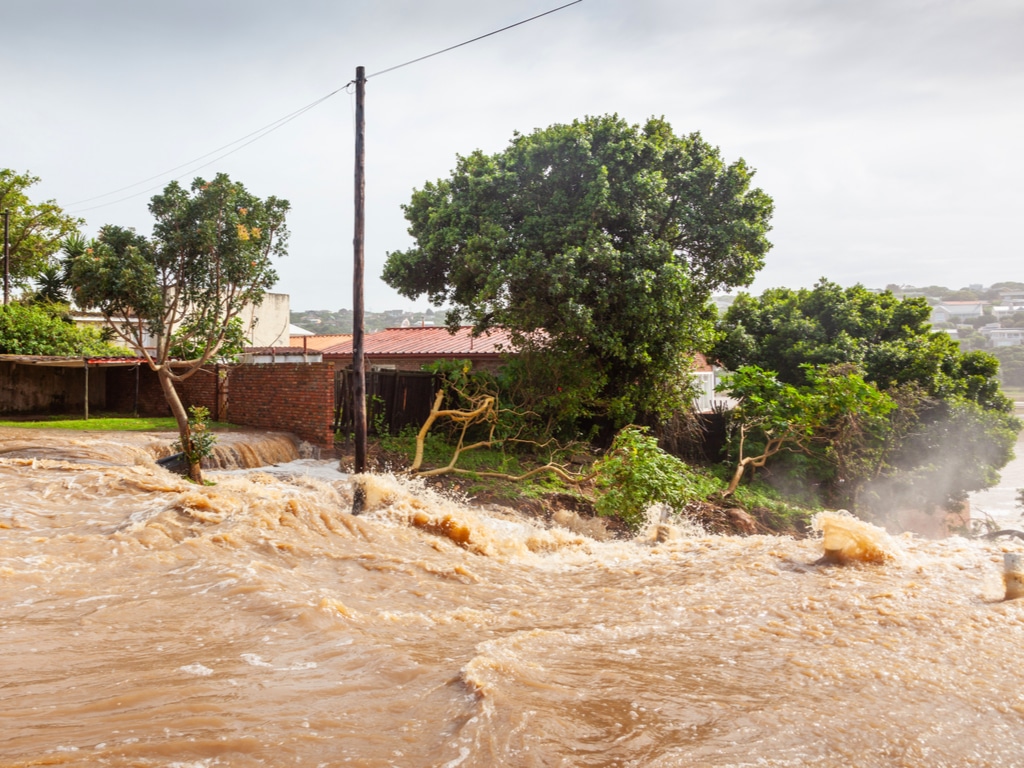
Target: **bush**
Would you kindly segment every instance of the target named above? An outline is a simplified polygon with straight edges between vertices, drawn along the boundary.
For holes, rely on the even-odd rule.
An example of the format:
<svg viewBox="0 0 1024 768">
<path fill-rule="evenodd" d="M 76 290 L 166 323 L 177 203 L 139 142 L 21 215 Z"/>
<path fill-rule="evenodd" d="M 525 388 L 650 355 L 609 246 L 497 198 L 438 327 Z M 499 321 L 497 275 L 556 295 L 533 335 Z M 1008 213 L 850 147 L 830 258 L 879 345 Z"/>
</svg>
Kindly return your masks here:
<svg viewBox="0 0 1024 768">
<path fill-rule="evenodd" d="M 126 350 L 104 342 L 99 332 L 92 328 L 81 328 L 63 316 L 66 307 L 59 305 L 41 305 L 33 306 L 14 303 L 0 307 L 0 354 L 72 356 L 120 356 L 129 354 Z"/>
<path fill-rule="evenodd" d="M 188 423 L 189 427 L 189 444 L 185 445 L 180 438 L 173 447 L 185 454 L 190 464 L 198 464 L 205 458 L 212 455 L 217 438 L 215 434 L 209 429 L 209 410 L 202 406 L 190 406 L 189 411 Z"/>
<path fill-rule="evenodd" d="M 627 426 L 617 434 L 608 453 L 595 466 L 597 488 L 601 495 L 595 505 L 598 514 L 605 516 L 619 516 L 631 530 L 638 531 L 646 522 L 646 511 L 652 504 L 663 503 L 671 506 L 676 513 L 681 513 L 686 503 L 697 497 L 705 498 L 720 489 L 716 482 L 693 471 L 686 463 L 662 450 L 644 427 Z"/>
</svg>

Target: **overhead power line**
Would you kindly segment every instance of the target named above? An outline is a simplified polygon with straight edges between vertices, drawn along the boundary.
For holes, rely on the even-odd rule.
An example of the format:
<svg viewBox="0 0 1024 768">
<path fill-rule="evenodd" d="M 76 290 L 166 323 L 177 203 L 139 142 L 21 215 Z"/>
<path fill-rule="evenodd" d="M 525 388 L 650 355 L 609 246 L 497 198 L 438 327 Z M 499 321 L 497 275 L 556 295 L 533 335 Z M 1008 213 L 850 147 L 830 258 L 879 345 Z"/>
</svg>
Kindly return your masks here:
<svg viewBox="0 0 1024 768">
<path fill-rule="evenodd" d="M 388 68 L 366 76 L 366 80 L 425 60 L 470 44 L 554 13 L 568 7 L 582 2 L 582 0 L 574 0 L 561 6 L 490 32 L 460 43 Z"/>
<path fill-rule="evenodd" d="M 238 139 L 191 160 L 139 181 L 102 194 L 76 201 L 66 206 L 70 213 L 81 213 L 113 205 L 163 187 L 166 182 L 145 188 L 116 199 L 83 208 L 74 208 L 80 205 L 116 195 L 158 179 L 164 179 L 182 169 L 191 168 L 185 173 L 174 177 L 169 180 L 180 180 L 185 177 L 239 151 L 284 126 L 355 83 L 353 80 L 310 103 Z M 558 7 L 462 42 L 376 72 L 366 76 L 366 80 L 443 54 L 525 24 L 582 2 L 584 0 L 573 0 Z M 212 155 L 218 155 L 200 165 L 196 164 Z M 229 151 L 217 154 L 232 147 Z"/>
<path fill-rule="evenodd" d="M 212 155 L 239 144 L 236 148 L 213 159 L 210 164 L 237 151 L 290 122 L 334 95 L 348 87 L 348 84 L 331 92 L 309 104 L 242 137 L 187 162 L 166 170 L 137 182 L 111 191 L 103 194 L 80 200 L 68 204 L 68 208 L 108 197 L 138 186 L 159 178 L 165 178 L 176 171 L 192 166 L 196 163 Z M 150 190 L 143 190 L 123 199 L 127 199 Z M 113 204 L 120 201 L 112 201 L 103 205 Z M 203 165 L 193 169 L 198 171 Z M 90 210 L 93 208 L 86 208 L 81 210 Z"/>
<path fill-rule="evenodd" d="M 68 206 L 70 210 L 76 205 L 101 199 L 141 185 L 158 178 L 165 179 L 170 174 L 183 168 L 190 167 L 188 172 L 172 178 L 171 180 L 179 180 L 226 157 L 263 138 L 348 87 L 346 84 L 300 109 L 232 142 L 192 160 L 138 182 L 104 194 L 81 200 Z M 79 208 L 69 212 L 75 213 L 86 212 L 118 203 L 160 188 L 165 185 L 163 183 L 146 188 L 120 198 L 84 208 Z M 196 163 L 229 147 L 234 148 L 215 157 L 197 167 Z"/>
</svg>

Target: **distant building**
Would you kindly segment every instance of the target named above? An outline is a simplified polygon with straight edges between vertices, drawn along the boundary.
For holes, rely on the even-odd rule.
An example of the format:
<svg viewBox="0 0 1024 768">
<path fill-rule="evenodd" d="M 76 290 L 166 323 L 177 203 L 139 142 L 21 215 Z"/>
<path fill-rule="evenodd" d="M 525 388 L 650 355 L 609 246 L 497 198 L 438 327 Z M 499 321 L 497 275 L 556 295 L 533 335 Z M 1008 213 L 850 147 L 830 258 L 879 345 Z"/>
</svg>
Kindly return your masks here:
<svg viewBox="0 0 1024 768">
<path fill-rule="evenodd" d="M 980 330 L 981 334 L 987 338 L 992 348 L 1018 346 L 1024 344 L 1024 329 L 1014 328 L 985 327 Z"/>
<path fill-rule="evenodd" d="M 1015 311 L 1024 309 L 1024 291 L 1012 290 L 1000 291 L 1000 302 L 1006 305 Z"/>
<path fill-rule="evenodd" d="M 311 350 L 322 351 L 336 345 L 351 341 L 352 334 L 311 334 L 307 332 L 303 334 L 292 334 L 289 341 L 290 346 Z"/>
<path fill-rule="evenodd" d="M 499 328 L 474 337 L 469 326 L 460 327 L 453 335 L 446 327 L 424 326 L 413 326 L 401 328 L 391 328 L 364 336 L 364 359 L 367 369 L 420 371 L 424 365 L 441 360 L 471 360 L 475 368 L 494 371 L 502 365 L 504 354 L 516 352 L 508 331 Z M 339 368 L 352 365 L 352 337 L 348 335 L 335 345 L 323 348 L 325 362 L 334 360 Z M 304 337 L 309 341 L 317 337 Z"/>
<path fill-rule="evenodd" d="M 278 346 L 274 347 L 245 347 L 239 361 L 244 364 L 308 363 L 318 363 L 323 362 L 322 352 L 318 350 L 306 349 L 300 346 Z"/>
<path fill-rule="evenodd" d="M 716 390 L 722 379 L 723 369 L 708 362 L 704 355 L 697 352 L 694 356 L 693 373 L 698 392 L 693 404 L 696 413 L 710 413 L 722 409 L 732 409 L 738 401 Z"/>
<path fill-rule="evenodd" d="M 985 315 L 985 303 L 980 301 L 949 301 L 940 303 L 932 307 L 931 316 L 931 324 L 944 323 L 961 323 Z"/>
<path fill-rule="evenodd" d="M 272 347 L 288 345 L 289 339 L 290 294 L 267 293 L 259 306 L 247 305 L 238 316 L 242 319 L 245 339 L 249 347 Z M 111 326 L 101 313 L 95 312 L 72 311 L 71 316 L 76 325 L 101 329 Z M 144 337 L 145 347 L 155 349 L 155 338 L 147 333 Z M 113 342 L 119 343 L 119 338 Z"/>
</svg>

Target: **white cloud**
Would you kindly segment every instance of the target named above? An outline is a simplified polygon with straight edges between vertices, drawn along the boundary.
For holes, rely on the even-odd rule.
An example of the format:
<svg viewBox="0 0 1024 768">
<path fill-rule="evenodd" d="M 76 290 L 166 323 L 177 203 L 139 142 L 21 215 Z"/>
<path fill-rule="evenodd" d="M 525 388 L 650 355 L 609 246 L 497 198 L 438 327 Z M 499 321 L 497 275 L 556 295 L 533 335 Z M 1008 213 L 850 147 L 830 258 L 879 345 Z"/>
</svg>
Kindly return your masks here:
<svg viewBox="0 0 1024 768">
<path fill-rule="evenodd" d="M 1024 7 L 1011 1 L 894 0 L 847 3 L 807 0 L 717 3 L 671 0 L 586 0 L 578 5 L 438 57 L 371 79 L 367 86 L 367 306 L 378 309 L 406 304 L 377 279 L 386 251 L 409 246 L 400 207 L 413 188 L 449 172 L 457 153 L 501 150 L 513 133 L 592 114 L 617 112 L 633 122 L 663 114 L 680 133 L 699 130 L 730 159 L 742 156 L 759 171 L 755 181 L 776 199 L 774 248 L 755 287 L 810 285 L 821 275 L 842 283 L 965 283 L 1020 279 L 1021 249 L 1012 226 L 1021 206 L 1024 62 Z M 0 125 L 6 165 L 42 176 L 38 194 L 68 204 L 137 182 L 239 138 L 349 82 L 360 63 L 370 74 L 552 8 L 539 0 L 369 2 L 204 0 L 158 4 L 129 1 L 36 0 L 5 11 L 7 28 L 20 30 L 4 47 L 6 100 L 17 107 Z M 296 309 L 351 307 L 352 169 L 352 97 L 341 93 L 260 141 L 198 173 L 228 172 L 258 194 L 288 197 L 293 203 L 291 254 L 279 271 Z M 91 232 L 108 221 L 148 231 L 147 194 L 85 213 Z"/>
</svg>

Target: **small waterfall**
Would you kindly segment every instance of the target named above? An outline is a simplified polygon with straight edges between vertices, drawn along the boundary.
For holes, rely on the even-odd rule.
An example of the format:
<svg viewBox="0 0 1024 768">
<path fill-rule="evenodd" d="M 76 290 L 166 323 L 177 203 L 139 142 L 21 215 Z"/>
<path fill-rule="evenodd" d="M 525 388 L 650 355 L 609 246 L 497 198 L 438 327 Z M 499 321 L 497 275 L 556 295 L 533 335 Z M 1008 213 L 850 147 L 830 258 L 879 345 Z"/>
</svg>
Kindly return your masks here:
<svg viewBox="0 0 1024 768">
<path fill-rule="evenodd" d="M 295 437 L 282 433 L 268 433 L 263 435 L 245 434 L 233 440 L 234 435 L 218 435 L 218 442 L 214 447 L 213 454 L 205 459 L 202 464 L 206 469 L 241 469 L 258 467 L 293 461 L 301 458 Z"/>
<path fill-rule="evenodd" d="M 203 469 L 221 470 L 248 469 L 295 461 L 309 454 L 309 444 L 302 443 L 293 435 L 285 433 L 224 432 L 217 434 L 217 441 L 210 456 L 203 459 L 202 464 Z M 177 453 L 172 443 L 153 446 L 156 460 L 167 458 Z"/>
</svg>

